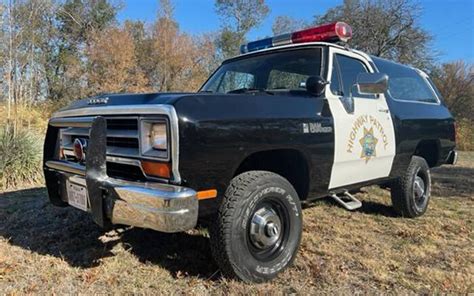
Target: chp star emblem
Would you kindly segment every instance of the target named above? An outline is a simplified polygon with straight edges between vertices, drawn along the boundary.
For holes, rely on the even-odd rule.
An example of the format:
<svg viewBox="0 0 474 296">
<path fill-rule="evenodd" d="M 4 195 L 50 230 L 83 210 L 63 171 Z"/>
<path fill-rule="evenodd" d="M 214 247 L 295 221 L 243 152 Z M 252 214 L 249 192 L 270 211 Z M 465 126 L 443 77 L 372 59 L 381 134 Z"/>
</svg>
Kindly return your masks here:
<svg viewBox="0 0 474 296">
<path fill-rule="evenodd" d="M 371 158 L 376 156 L 376 146 L 378 142 L 378 140 L 374 135 L 373 126 L 369 129 L 368 129 L 364 127 L 364 135 L 359 141 L 362 147 L 361 158 L 365 160 L 366 164 Z"/>
</svg>

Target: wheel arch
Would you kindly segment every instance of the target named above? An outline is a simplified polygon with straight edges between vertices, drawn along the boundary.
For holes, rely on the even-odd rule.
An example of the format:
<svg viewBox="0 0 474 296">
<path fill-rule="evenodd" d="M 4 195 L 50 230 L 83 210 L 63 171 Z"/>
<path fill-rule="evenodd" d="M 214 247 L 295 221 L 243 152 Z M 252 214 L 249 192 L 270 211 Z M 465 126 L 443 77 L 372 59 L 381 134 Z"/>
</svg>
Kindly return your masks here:
<svg viewBox="0 0 474 296">
<path fill-rule="evenodd" d="M 308 159 L 302 151 L 292 148 L 283 148 L 281 149 L 277 149 L 258 151 L 250 154 L 245 157 L 234 171 L 233 177 L 245 172 L 255 170 L 260 170 L 269 171 L 280 175 L 289 181 L 295 189 L 299 196 L 300 200 L 305 200 L 308 196 L 310 184 L 310 167 Z"/>
<path fill-rule="evenodd" d="M 419 156 L 424 158 L 428 164 L 430 168 L 433 167 L 437 166 L 439 164 L 441 148 L 440 141 L 437 139 L 433 139 L 431 140 L 421 140 L 417 145 L 413 154 L 413 156 Z"/>
</svg>

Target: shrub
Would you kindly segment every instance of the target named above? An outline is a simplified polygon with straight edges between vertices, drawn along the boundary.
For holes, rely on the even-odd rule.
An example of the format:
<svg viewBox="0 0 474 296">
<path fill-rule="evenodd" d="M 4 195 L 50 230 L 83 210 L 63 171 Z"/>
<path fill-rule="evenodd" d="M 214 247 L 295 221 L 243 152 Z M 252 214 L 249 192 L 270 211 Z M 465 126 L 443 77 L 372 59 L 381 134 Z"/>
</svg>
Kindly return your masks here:
<svg viewBox="0 0 474 296">
<path fill-rule="evenodd" d="M 15 133 L 10 125 L 5 125 L 0 132 L 0 188 L 5 189 L 23 185 L 29 185 L 39 183 L 42 178 L 41 162 L 42 160 L 42 144 L 41 137 L 27 130 L 20 130 Z"/>
<path fill-rule="evenodd" d="M 473 126 L 474 122 L 470 120 L 466 119 L 462 119 L 457 121 L 457 133 L 456 137 L 457 141 L 457 146 L 458 150 L 467 151 L 473 151 L 474 149 L 474 128 Z"/>
</svg>

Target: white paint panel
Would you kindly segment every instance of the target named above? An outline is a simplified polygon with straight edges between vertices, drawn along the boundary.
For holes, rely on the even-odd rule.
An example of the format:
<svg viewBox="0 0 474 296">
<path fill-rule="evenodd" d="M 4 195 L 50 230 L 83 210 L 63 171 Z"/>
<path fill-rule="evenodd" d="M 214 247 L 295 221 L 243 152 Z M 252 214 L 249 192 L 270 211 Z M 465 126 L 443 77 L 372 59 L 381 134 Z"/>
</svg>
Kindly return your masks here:
<svg viewBox="0 0 474 296">
<path fill-rule="evenodd" d="M 350 115 L 344 108 L 339 96 L 333 95 L 328 84 L 326 94 L 334 120 L 335 140 L 334 163 L 332 169 L 329 189 L 341 187 L 388 176 L 391 170 L 395 153 L 395 140 L 393 124 L 385 97 L 381 95 L 376 99 L 354 97 L 354 112 Z M 359 56 L 343 50 L 331 48 L 330 55 L 329 72 L 332 72 L 332 55 L 336 53 L 358 59 L 364 62 L 369 71 L 373 71 L 369 64 Z M 366 153 L 371 150 L 373 154 Z M 332 73 L 328 73 L 331 78 Z"/>
</svg>

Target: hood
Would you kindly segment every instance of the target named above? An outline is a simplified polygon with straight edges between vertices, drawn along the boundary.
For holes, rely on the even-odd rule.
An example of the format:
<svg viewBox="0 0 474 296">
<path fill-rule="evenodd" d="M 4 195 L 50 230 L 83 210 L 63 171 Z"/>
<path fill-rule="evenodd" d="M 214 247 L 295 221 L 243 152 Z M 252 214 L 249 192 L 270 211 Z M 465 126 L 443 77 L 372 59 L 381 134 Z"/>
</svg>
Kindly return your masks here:
<svg viewBox="0 0 474 296">
<path fill-rule="evenodd" d="M 111 106 L 144 105 L 160 104 L 173 105 L 177 112 L 179 117 L 185 117 L 189 120 L 214 120 L 238 118 L 273 118 L 298 117 L 302 116 L 308 118 L 314 115 L 315 105 L 315 101 L 319 105 L 323 104 L 323 100 L 317 99 L 309 95 L 306 96 L 286 94 L 274 95 L 223 94 L 201 93 L 151 93 L 147 94 L 106 94 L 77 101 L 68 107 L 59 111 L 76 110 L 89 107 L 100 108 L 106 108 Z"/>
<path fill-rule="evenodd" d="M 184 96 L 194 95 L 191 93 L 155 93 L 137 94 L 126 93 L 122 94 L 105 94 L 80 100 L 74 102 L 66 108 L 60 110 L 60 111 L 71 110 L 90 107 L 102 107 L 122 105 L 130 105 L 153 104 L 172 104 L 178 99 Z"/>
</svg>

